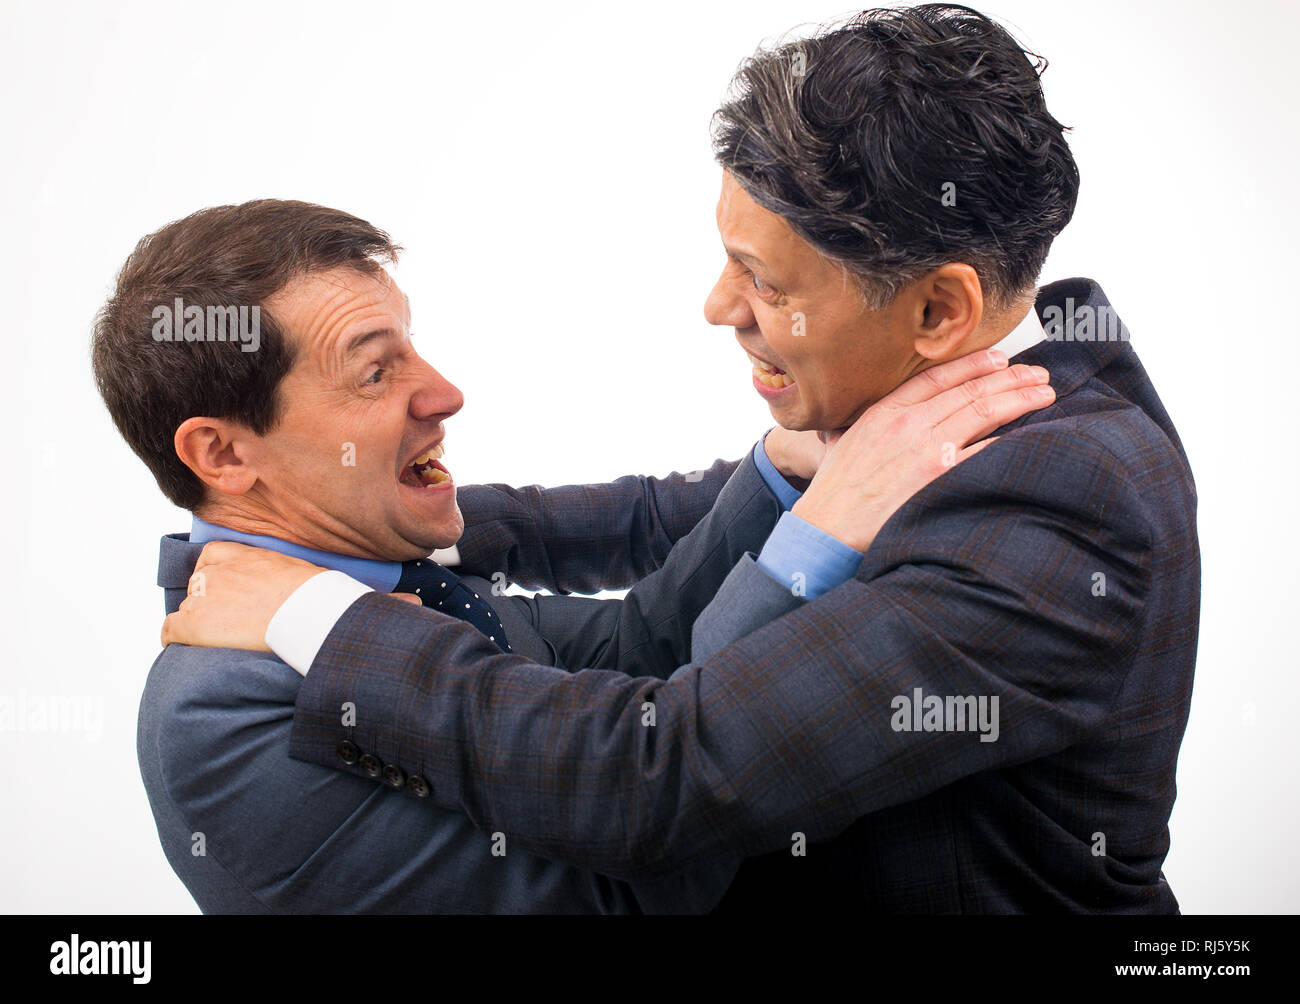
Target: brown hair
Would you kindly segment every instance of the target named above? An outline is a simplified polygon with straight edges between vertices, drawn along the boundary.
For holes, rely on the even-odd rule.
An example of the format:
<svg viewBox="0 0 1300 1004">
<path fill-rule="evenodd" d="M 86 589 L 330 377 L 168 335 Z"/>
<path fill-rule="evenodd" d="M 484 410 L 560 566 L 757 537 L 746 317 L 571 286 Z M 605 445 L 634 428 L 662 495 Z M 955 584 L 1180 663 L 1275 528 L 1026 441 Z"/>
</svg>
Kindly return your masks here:
<svg viewBox="0 0 1300 1004">
<path fill-rule="evenodd" d="M 190 416 L 205 416 L 235 421 L 261 436 L 275 427 L 282 413 L 278 387 L 294 363 L 294 349 L 263 302 L 301 274 L 347 265 L 371 276 L 382 272 L 380 261 L 395 262 L 400 250 L 386 233 L 347 213 L 304 202 L 269 199 L 205 209 L 169 224 L 140 240 L 118 275 L 114 291 L 96 318 L 92 341 L 92 365 L 98 389 L 120 433 L 153 474 L 162 492 L 175 504 L 193 511 L 205 501 L 205 486 L 177 456 L 173 441 L 176 428 Z M 236 341 L 182 340 L 160 341 L 155 338 L 155 308 L 171 306 L 178 297 L 188 306 L 227 311 L 234 307 L 260 307 L 260 338 L 254 351 Z"/>
</svg>

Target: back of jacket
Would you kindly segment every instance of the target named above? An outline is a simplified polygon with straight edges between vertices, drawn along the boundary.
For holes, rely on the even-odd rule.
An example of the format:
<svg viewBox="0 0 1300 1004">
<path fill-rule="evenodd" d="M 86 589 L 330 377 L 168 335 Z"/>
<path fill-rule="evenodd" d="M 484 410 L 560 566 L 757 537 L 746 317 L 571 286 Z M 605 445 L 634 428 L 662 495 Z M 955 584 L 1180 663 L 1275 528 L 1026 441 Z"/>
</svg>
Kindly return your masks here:
<svg viewBox="0 0 1300 1004">
<path fill-rule="evenodd" d="M 885 525 L 831 618 L 862 618 L 852 637 L 861 650 L 861 671 L 883 677 L 869 690 L 875 728 L 887 719 L 892 777 L 877 809 L 802 857 L 781 850 L 743 865 L 721 909 L 769 910 L 808 907 L 894 912 L 1178 912 L 1177 900 L 1160 870 L 1168 849 L 1177 757 L 1189 714 L 1199 621 L 1200 568 L 1194 483 L 1181 441 L 1129 341 L 1071 341 L 1077 317 L 1102 318 L 1110 306 L 1095 282 L 1068 279 L 1043 289 L 1036 306 L 1051 337 L 1054 316 L 1066 318 L 1052 337 L 1014 360 L 1048 367 L 1058 403 L 1000 430 L 1004 440 L 951 471 L 915 497 Z M 998 735 L 951 734 L 950 698 L 998 698 Z M 943 701 L 944 717 L 926 718 L 929 697 Z M 873 591 L 874 601 L 855 602 L 855 591 Z"/>
</svg>

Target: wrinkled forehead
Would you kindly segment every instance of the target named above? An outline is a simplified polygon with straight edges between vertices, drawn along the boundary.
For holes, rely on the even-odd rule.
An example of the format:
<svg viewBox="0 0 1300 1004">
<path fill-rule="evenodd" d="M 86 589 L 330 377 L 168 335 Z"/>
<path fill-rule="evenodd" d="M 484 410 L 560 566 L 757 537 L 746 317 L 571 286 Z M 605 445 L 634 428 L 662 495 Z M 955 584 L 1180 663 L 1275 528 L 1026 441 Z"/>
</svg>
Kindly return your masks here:
<svg viewBox="0 0 1300 1004">
<path fill-rule="evenodd" d="M 410 302 L 390 274 L 381 269 L 372 275 L 353 268 L 341 267 L 297 276 L 269 299 L 266 305 L 297 352 L 300 362 L 312 360 L 327 366 L 342 363 L 364 338 L 384 333 L 402 337 L 410 333 Z"/>
<path fill-rule="evenodd" d="M 724 171 L 721 191 L 716 211 L 718 231 L 729 254 L 751 263 L 797 267 L 811 267 L 820 263 L 820 257 L 812 246 L 794 231 L 783 217 L 758 204 L 728 171 Z"/>
</svg>

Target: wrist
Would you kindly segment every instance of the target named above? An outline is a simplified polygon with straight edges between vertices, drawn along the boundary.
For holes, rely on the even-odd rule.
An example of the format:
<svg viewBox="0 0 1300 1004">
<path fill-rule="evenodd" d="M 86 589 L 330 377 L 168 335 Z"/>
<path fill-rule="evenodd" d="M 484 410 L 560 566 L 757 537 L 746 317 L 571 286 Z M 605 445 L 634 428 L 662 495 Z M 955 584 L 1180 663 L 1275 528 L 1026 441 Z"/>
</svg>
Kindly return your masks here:
<svg viewBox="0 0 1300 1004">
<path fill-rule="evenodd" d="M 775 469 L 783 476 L 789 477 L 785 458 L 782 451 L 781 428 L 777 426 L 767 432 L 763 441 L 763 449 Z"/>
<path fill-rule="evenodd" d="M 796 490 L 802 493 L 808 489 L 810 481 L 796 473 L 796 468 L 793 460 L 786 450 L 790 433 L 778 425 L 765 435 L 763 447 L 769 460 L 778 473 Z"/>
<path fill-rule="evenodd" d="M 836 519 L 833 511 L 819 506 L 815 499 L 810 500 L 806 493 L 789 511 L 805 522 L 857 551 L 865 553 L 872 541 L 859 539 L 850 529 L 854 524 L 847 520 L 843 525 Z"/>
</svg>

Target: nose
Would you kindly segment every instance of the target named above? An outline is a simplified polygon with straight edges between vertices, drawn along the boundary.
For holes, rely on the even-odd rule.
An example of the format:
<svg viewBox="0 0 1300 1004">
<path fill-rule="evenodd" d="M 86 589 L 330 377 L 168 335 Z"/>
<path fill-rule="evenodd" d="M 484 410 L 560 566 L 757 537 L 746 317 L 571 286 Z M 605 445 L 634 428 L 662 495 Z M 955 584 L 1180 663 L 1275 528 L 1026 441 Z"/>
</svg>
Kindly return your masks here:
<svg viewBox="0 0 1300 1004">
<path fill-rule="evenodd" d="M 741 329 L 752 327 L 756 322 L 746 300 L 734 291 L 734 283 L 728 275 L 728 270 L 724 269 L 707 297 L 704 307 L 705 318 L 711 325 L 726 326 Z"/>
<path fill-rule="evenodd" d="M 417 364 L 424 370 L 419 376 L 419 382 L 410 399 L 410 412 L 413 418 L 423 420 L 436 419 L 440 421 L 455 414 L 463 407 L 464 401 L 463 393 L 455 386 L 421 358 Z"/>
</svg>

